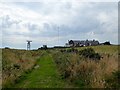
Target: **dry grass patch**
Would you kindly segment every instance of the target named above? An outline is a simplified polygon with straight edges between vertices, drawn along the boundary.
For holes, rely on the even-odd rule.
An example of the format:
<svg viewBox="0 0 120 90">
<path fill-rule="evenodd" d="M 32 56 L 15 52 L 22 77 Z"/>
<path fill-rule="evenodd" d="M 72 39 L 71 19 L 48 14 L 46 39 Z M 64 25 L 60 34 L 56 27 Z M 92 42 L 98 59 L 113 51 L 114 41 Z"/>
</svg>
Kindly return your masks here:
<svg viewBox="0 0 120 90">
<path fill-rule="evenodd" d="M 13 84 L 17 83 L 17 79 L 25 72 L 27 72 L 31 70 L 34 66 L 35 65 L 36 65 L 37 60 L 36 60 L 41 54 L 40 52 L 36 51 L 29 51 L 23 50 L 7 49 L 3 49 L 2 54 L 2 65 L 3 63 L 2 71 L 3 69 L 2 78 L 2 86 L 5 87 L 11 87 L 11 85 L 15 85 Z"/>
</svg>

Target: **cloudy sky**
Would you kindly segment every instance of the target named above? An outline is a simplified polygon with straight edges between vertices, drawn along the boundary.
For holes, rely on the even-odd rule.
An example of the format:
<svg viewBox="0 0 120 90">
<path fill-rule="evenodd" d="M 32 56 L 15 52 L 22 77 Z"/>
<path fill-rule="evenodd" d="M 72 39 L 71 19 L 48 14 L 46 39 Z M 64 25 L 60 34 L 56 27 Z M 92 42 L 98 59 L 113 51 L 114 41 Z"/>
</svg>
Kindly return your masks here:
<svg viewBox="0 0 120 90">
<path fill-rule="evenodd" d="M 60 45 L 65 45 L 66 42 L 71 39 L 76 40 L 87 40 L 85 39 L 93 40 L 93 39 L 97 40 L 101 42 L 109 41 L 114 44 L 118 44 L 118 3 L 116 2 L 81 2 L 77 0 L 65 0 L 67 1 L 53 0 L 52 2 L 45 0 L 41 0 L 38 2 L 1 2 L 0 5 L 0 26 L 1 30 L 0 37 L 2 37 L 1 41 L 2 43 L 2 47 L 8 46 L 12 48 L 26 48 L 26 40 L 30 40 L 34 41 L 31 44 L 33 49 L 40 47 L 45 44 L 49 46 Z M 59 30 L 59 35 L 58 33 Z"/>
</svg>

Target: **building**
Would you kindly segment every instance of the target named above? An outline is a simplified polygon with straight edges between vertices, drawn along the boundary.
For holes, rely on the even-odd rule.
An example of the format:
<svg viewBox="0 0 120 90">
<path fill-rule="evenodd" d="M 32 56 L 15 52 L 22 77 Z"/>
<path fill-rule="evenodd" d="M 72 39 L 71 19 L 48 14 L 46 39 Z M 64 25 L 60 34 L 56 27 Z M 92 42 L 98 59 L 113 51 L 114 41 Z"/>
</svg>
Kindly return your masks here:
<svg viewBox="0 0 120 90">
<path fill-rule="evenodd" d="M 83 46 L 94 46 L 99 45 L 99 42 L 95 40 L 68 40 L 68 43 L 66 43 L 66 46 L 72 46 L 76 47 Z"/>
</svg>

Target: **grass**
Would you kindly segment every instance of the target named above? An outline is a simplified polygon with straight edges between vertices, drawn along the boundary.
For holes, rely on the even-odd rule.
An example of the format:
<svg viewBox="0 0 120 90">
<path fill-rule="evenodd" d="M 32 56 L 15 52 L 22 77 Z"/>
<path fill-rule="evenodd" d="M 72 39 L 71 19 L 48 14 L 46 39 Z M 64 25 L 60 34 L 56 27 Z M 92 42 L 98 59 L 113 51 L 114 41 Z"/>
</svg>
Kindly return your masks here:
<svg viewBox="0 0 120 90">
<path fill-rule="evenodd" d="M 39 64 L 39 67 L 31 72 L 31 73 L 26 75 L 21 82 L 15 85 L 15 87 L 20 87 L 25 88 L 29 87 L 30 88 L 54 88 L 52 87 L 57 88 L 68 87 L 68 83 L 67 85 L 64 80 L 62 80 L 59 74 L 59 72 L 57 72 L 57 69 L 55 63 L 54 64 L 53 59 L 51 55 L 49 54 L 45 54 L 44 56 L 40 57 L 40 58 L 37 63 L 38 66 Z"/>
<path fill-rule="evenodd" d="M 33 51 L 20 50 L 10 49 L 3 49 L 2 52 L 2 71 L 3 69 L 2 78 L 2 86 L 5 87 L 10 87 L 15 84 L 17 79 L 19 79 L 19 78 L 24 72 L 32 69 L 36 63 L 36 59 L 42 54 L 41 52 Z"/>
<path fill-rule="evenodd" d="M 78 48 L 76 49 L 82 50 L 80 49 L 88 48 L 92 48 L 97 52 L 103 54 L 113 54 L 117 55 L 118 53 L 118 47 L 120 47 L 120 46 L 116 45 L 101 45 L 99 46 L 91 46 Z"/>
<path fill-rule="evenodd" d="M 81 56 L 83 55 L 79 55 L 79 51 L 78 53 L 70 52 L 58 52 L 54 54 L 54 59 L 58 67 L 61 74 L 64 78 L 65 79 L 69 80 L 70 82 L 78 87 L 89 88 L 105 88 L 110 86 L 108 85 L 107 87 L 106 84 L 107 84 L 106 79 L 112 75 L 112 73 L 118 71 L 118 51 L 117 46 L 94 46 L 90 47 L 92 48 L 103 57 L 99 60 L 94 60 L 90 58 L 86 58 Z M 82 47 L 80 48 L 76 48 L 80 50 L 81 52 L 81 50 L 85 51 L 83 50 L 87 51 L 86 48 L 91 48 L 89 47 Z M 87 53 L 90 54 L 90 53 L 91 52 Z"/>
<path fill-rule="evenodd" d="M 81 47 L 74 48 L 80 51 L 86 48 L 93 48 L 94 51 L 102 56 L 101 60 L 96 61 L 91 58 L 82 57 L 78 51 L 77 53 L 71 52 L 63 52 L 59 51 L 62 49 L 56 49 L 32 51 L 21 50 L 7 49 L 3 49 L 2 55 L 0 57 L 2 57 L 2 61 L 3 67 L 2 65 L 3 72 L 3 76 L 2 80 L 3 82 L 2 86 L 6 88 L 8 87 L 21 88 L 65 88 L 72 87 L 77 88 L 75 87 L 86 88 L 103 88 L 117 86 L 117 81 L 115 80 L 117 76 L 114 76 L 113 72 L 118 72 L 118 55 L 120 55 L 118 51 L 118 46 L 120 49 L 120 46 L 110 45 L 103 45 L 99 46 L 95 46 Z M 62 50 L 67 49 L 71 49 L 69 48 L 65 48 Z"/>
</svg>

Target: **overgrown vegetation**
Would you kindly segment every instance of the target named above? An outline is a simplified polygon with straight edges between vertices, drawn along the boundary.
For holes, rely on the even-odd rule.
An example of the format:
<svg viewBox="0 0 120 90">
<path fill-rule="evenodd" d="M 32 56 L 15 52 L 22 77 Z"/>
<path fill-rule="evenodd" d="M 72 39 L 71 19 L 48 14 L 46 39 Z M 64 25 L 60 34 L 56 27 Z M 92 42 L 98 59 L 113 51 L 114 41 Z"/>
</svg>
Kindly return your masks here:
<svg viewBox="0 0 120 90">
<path fill-rule="evenodd" d="M 2 72 L 3 70 L 2 75 L 2 84 L 3 88 L 6 87 L 12 87 L 12 85 L 13 85 L 20 79 L 21 75 L 33 69 L 34 65 L 38 62 L 36 60 L 41 54 L 41 53 L 37 51 L 29 51 L 23 50 L 7 49 L 3 49 L 2 52 Z"/>
<path fill-rule="evenodd" d="M 85 48 L 78 51 L 77 50 L 72 48 L 73 49 L 65 50 L 61 50 L 61 52 L 58 52 L 53 55 L 55 56 L 53 56 L 58 68 L 61 73 L 61 76 L 68 81 L 69 81 L 77 87 L 98 88 L 102 88 L 113 87 L 118 84 L 117 83 L 116 81 L 114 82 L 113 81 L 106 78 L 109 77 L 113 74 L 111 73 L 115 71 L 117 72 L 118 68 L 118 55 L 114 55 L 114 51 L 112 56 L 111 53 L 112 52 L 106 53 L 101 52 L 99 53 L 94 51 L 94 49 L 90 48 Z M 111 86 L 110 85 L 112 84 L 110 83 L 115 83 Z M 110 82 L 108 84 L 108 81 L 112 81 Z M 70 51 L 70 53 L 66 52 L 69 51 Z M 115 79 L 114 77 L 113 80 Z"/>
<path fill-rule="evenodd" d="M 79 51 L 80 55 L 85 56 L 83 57 L 91 59 L 96 60 L 100 60 L 101 57 L 99 53 L 95 53 L 95 52 L 92 48 L 89 48 Z"/>
<path fill-rule="evenodd" d="M 114 71 L 111 76 L 107 77 L 106 80 L 106 85 L 109 89 L 109 87 L 116 88 L 120 88 L 120 82 L 119 84 L 120 80 L 120 70 L 118 71 Z"/>
<path fill-rule="evenodd" d="M 2 86 L 6 88 L 7 87 L 21 87 L 23 86 L 27 88 L 33 87 L 31 88 L 48 87 L 68 87 L 71 85 L 73 86 L 71 87 L 88 88 L 119 88 L 120 86 L 119 82 L 120 80 L 120 72 L 118 69 L 118 55 L 120 55 L 118 52 L 118 46 L 109 45 L 107 46 L 98 46 L 82 47 L 72 48 L 56 49 L 31 51 L 21 50 L 7 49 L 3 49 L 2 56 L 2 68 L 3 72 L 2 81 L 3 81 Z M 69 83 L 68 85 L 66 84 L 65 83 Z M 65 81 L 65 82 L 64 84 L 63 81 Z"/>
</svg>

